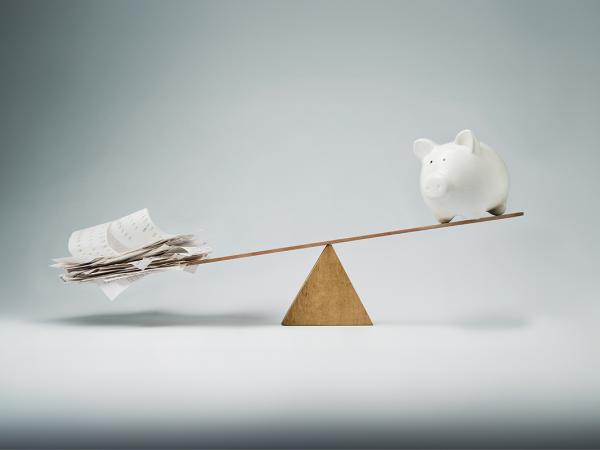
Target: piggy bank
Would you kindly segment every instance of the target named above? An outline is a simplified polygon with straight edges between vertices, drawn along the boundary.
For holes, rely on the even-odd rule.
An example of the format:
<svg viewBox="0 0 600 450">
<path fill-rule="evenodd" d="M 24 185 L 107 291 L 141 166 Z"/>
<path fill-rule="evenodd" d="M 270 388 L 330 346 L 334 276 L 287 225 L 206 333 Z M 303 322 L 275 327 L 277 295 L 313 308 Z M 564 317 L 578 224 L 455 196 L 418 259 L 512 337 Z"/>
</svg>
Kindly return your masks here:
<svg viewBox="0 0 600 450">
<path fill-rule="evenodd" d="M 417 139 L 414 144 L 414 153 L 421 162 L 420 188 L 423 199 L 439 222 L 444 223 L 451 221 L 455 216 L 470 217 L 480 217 L 486 214 L 500 215 L 505 212 L 509 184 L 506 166 L 496 152 L 489 146 L 479 141 L 470 130 L 463 130 L 456 137 L 454 142 L 439 145 L 428 139 Z"/>
</svg>

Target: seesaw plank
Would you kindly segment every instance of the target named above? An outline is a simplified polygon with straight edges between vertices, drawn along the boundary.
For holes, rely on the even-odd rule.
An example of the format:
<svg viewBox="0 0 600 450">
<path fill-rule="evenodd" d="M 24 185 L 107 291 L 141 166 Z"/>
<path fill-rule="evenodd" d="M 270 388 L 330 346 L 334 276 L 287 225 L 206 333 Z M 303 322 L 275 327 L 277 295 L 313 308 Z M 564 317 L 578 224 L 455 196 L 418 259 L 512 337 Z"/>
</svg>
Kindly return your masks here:
<svg viewBox="0 0 600 450">
<path fill-rule="evenodd" d="M 314 242 L 290 246 L 269 249 L 231 255 L 219 257 L 203 259 L 189 264 L 204 264 L 263 255 L 275 253 L 291 251 L 309 248 L 361 240 L 383 237 L 437 229 L 442 228 L 446 228 L 477 223 L 487 222 L 512 218 L 523 216 L 525 212 L 516 212 L 497 216 L 492 216 L 475 219 L 471 219 L 439 224 L 395 230 L 377 233 L 347 237 L 330 240 Z"/>
</svg>

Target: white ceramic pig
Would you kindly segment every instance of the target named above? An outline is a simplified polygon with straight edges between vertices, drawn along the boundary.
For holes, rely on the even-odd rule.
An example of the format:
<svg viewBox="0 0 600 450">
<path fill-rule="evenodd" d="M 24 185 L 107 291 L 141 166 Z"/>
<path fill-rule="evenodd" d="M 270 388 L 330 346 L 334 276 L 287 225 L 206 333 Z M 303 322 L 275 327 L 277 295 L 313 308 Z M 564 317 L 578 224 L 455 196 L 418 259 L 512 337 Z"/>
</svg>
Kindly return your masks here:
<svg viewBox="0 0 600 450">
<path fill-rule="evenodd" d="M 471 130 L 463 130 L 456 137 L 454 142 L 439 145 L 428 139 L 417 139 L 414 144 L 414 153 L 422 162 L 420 181 L 421 195 L 440 223 L 450 222 L 455 216 L 470 217 L 480 217 L 487 212 L 498 216 L 505 212 L 508 192 L 508 174 L 505 164 L 492 148 L 478 141 Z"/>
</svg>

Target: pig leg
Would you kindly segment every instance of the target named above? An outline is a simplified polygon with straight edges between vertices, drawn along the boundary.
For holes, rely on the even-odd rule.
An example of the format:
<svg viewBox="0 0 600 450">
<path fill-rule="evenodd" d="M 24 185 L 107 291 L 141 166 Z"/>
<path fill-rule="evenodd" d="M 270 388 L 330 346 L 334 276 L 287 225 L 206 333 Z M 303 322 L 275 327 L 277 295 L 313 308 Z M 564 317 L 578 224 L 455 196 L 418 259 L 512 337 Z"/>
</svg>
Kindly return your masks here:
<svg viewBox="0 0 600 450">
<path fill-rule="evenodd" d="M 487 211 L 490 213 L 490 214 L 498 216 L 499 215 L 503 215 L 506 210 L 506 200 L 499 205 Z"/>
<path fill-rule="evenodd" d="M 442 217 L 435 215 L 437 216 L 435 216 L 438 222 L 443 223 L 447 223 L 451 221 L 454 217 L 455 216 L 447 217 Z"/>
</svg>

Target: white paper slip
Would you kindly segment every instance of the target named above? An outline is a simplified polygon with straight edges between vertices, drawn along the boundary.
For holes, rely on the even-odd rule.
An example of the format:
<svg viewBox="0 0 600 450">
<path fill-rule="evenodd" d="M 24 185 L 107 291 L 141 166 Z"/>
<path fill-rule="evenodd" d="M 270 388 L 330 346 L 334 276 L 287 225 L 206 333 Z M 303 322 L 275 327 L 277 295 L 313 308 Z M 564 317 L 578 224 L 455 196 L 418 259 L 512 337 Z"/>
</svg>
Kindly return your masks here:
<svg viewBox="0 0 600 450">
<path fill-rule="evenodd" d="M 138 275 L 130 277 L 117 279 L 116 280 L 106 281 L 100 280 L 95 282 L 109 299 L 109 300 L 114 301 L 116 297 L 126 290 L 132 283 L 141 279 L 145 275 Z"/>
<path fill-rule="evenodd" d="M 172 236 L 161 231 L 152 220 L 146 208 L 110 222 L 76 231 L 70 236 L 68 247 L 71 255 L 80 258 L 88 258 L 115 256 L 147 245 L 161 239 L 166 239 Z"/>
<path fill-rule="evenodd" d="M 67 245 L 72 256 L 54 259 L 51 267 L 63 269 L 62 279 L 66 282 L 95 282 L 112 301 L 134 282 L 151 273 L 170 270 L 182 270 L 193 273 L 199 260 L 207 257 L 211 250 L 206 243 L 195 239 L 193 235 L 187 234 L 170 235 L 162 231 L 152 220 L 147 209 L 142 209 L 119 219 L 72 232 Z"/>
</svg>

